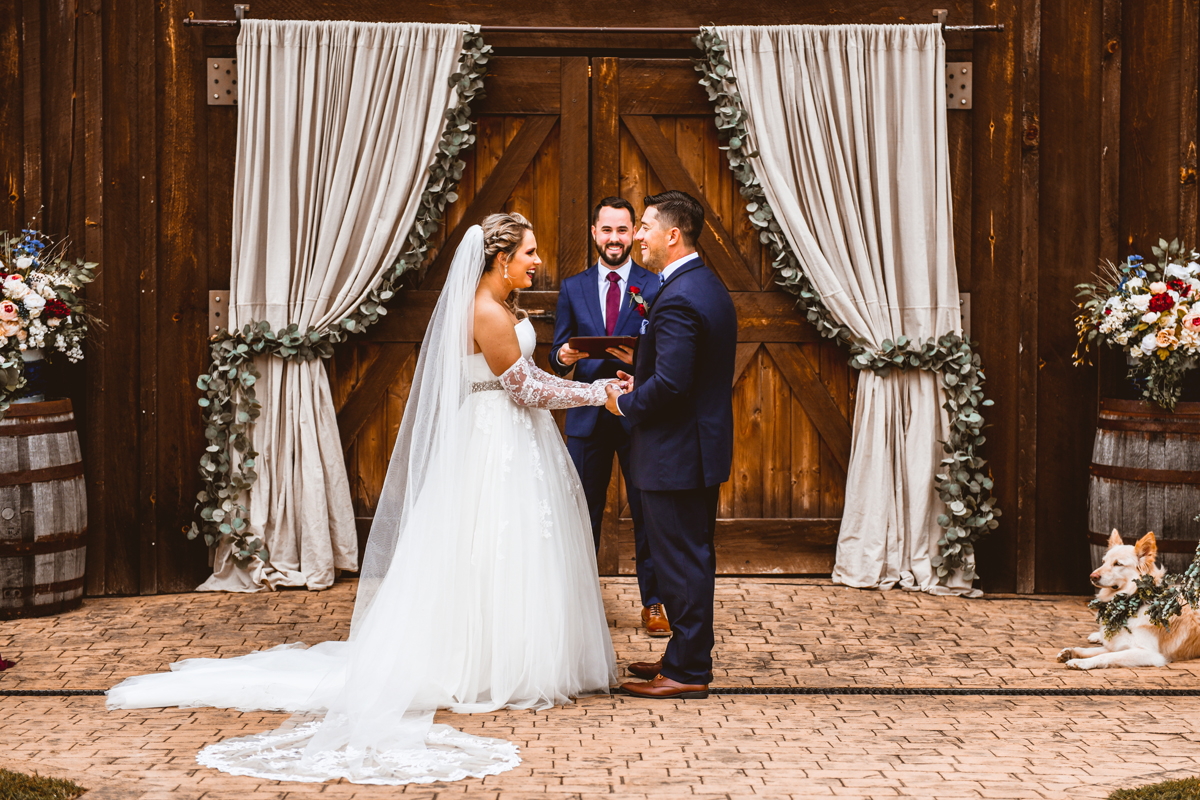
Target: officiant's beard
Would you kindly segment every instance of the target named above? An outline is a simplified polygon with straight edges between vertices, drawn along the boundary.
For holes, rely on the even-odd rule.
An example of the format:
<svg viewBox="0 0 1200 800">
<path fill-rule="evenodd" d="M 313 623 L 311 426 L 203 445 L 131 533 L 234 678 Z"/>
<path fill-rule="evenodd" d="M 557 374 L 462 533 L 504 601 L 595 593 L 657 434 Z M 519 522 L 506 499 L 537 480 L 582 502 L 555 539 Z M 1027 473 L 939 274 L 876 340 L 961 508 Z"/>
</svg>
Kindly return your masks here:
<svg viewBox="0 0 1200 800">
<path fill-rule="evenodd" d="M 629 258 L 633 243 L 623 248 L 619 257 L 615 260 L 611 259 L 607 254 L 606 248 L 598 248 L 600 260 L 610 268 L 617 268 L 624 265 Z"/>
</svg>

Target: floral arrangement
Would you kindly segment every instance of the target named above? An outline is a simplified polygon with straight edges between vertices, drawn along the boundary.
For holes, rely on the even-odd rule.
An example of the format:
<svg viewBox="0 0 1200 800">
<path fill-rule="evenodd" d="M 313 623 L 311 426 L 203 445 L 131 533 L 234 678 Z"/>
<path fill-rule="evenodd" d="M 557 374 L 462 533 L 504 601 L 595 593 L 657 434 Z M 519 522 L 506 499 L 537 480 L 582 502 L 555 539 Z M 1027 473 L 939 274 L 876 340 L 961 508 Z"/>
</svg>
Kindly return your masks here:
<svg viewBox="0 0 1200 800">
<path fill-rule="evenodd" d="M 1142 388 L 1142 397 L 1172 411 L 1180 396 L 1184 374 L 1196 365 L 1200 349 L 1200 254 L 1174 241 L 1161 240 L 1152 250 L 1156 263 L 1148 262 L 1140 255 L 1131 255 L 1119 264 L 1103 262 L 1096 283 L 1077 284 L 1080 311 L 1075 320 L 1080 343 L 1075 354 L 1075 365 L 1085 364 L 1087 352 L 1094 342 L 1103 341 L 1125 352 L 1130 363 L 1129 377 Z"/>
<path fill-rule="evenodd" d="M 60 354 L 73 363 L 83 359 L 82 342 L 88 331 L 88 320 L 84 312 L 83 301 L 77 294 L 81 287 L 94 279 L 96 264 L 77 259 L 73 264 L 67 260 L 65 243 L 55 243 L 38 231 L 24 228 L 17 237 L 0 230 L 0 374 L 0 415 L 25 384 L 22 352 L 37 351 L 46 356 Z"/>
</svg>

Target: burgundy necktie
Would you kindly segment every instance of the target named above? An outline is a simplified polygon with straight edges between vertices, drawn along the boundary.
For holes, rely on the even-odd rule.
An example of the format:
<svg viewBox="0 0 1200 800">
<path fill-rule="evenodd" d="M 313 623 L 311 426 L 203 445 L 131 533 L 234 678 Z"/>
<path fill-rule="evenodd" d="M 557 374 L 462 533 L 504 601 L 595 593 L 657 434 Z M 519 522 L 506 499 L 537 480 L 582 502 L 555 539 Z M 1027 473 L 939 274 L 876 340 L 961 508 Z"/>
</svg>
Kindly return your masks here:
<svg viewBox="0 0 1200 800">
<path fill-rule="evenodd" d="M 620 302 L 619 275 L 616 271 L 611 271 L 606 275 L 610 285 L 606 297 L 605 324 L 607 336 L 612 336 L 615 329 L 617 318 L 619 314 Z"/>
</svg>

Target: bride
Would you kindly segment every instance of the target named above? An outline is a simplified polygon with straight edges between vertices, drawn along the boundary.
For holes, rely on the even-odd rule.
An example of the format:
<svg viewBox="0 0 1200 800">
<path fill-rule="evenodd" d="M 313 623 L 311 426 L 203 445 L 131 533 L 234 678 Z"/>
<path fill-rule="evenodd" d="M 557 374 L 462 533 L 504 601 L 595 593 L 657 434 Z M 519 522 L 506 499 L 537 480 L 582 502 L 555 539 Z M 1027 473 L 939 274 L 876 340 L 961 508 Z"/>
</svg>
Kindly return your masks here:
<svg viewBox="0 0 1200 800">
<path fill-rule="evenodd" d="M 426 335 L 367 547 L 348 641 L 285 645 L 231 659 L 192 659 L 174 663 L 171 672 L 130 678 L 107 692 L 109 709 L 206 706 L 298 712 L 278 730 L 218 742 L 199 751 L 197 762 L 229 773 L 276 780 L 313 782 L 344 778 L 356 783 L 393 784 L 457 780 L 507 771 L 521 762 L 515 744 L 477 737 L 432 722 L 437 708 L 462 713 L 549 707 L 589 693 L 607 692 L 615 678 L 615 659 L 601 598 L 589 519 L 583 493 L 549 409 L 605 404 L 608 380 L 585 385 L 551 376 L 534 366 L 535 333 L 516 305 L 516 290 L 530 286 L 540 261 L 530 223 L 519 214 L 495 214 L 469 229 L 458 248 Z"/>
</svg>

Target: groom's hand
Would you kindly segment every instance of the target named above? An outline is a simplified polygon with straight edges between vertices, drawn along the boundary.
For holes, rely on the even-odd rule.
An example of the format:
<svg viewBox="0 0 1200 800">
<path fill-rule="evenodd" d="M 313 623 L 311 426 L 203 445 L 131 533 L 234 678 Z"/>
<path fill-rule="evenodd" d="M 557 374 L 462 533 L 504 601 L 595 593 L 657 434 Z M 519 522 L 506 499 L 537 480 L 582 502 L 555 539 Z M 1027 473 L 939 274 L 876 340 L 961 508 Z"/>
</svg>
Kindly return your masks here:
<svg viewBox="0 0 1200 800">
<path fill-rule="evenodd" d="M 605 406 L 606 409 L 616 416 L 623 416 L 617 405 L 617 400 L 623 393 L 615 383 L 608 383 L 605 388 L 607 399 Z"/>
</svg>

